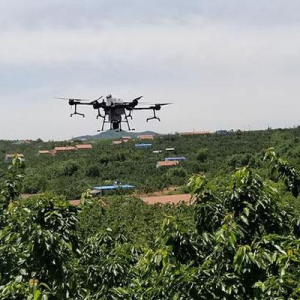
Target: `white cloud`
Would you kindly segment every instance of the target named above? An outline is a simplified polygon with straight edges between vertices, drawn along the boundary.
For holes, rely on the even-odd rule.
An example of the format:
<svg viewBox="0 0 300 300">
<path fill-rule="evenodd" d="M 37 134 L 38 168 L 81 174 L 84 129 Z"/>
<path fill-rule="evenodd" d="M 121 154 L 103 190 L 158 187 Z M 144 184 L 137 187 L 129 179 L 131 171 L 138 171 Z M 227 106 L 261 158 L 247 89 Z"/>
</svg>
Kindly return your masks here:
<svg viewBox="0 0 300 300">
<path fill-rule="evenodd" d="M 215 130 L 221 128 L 265 128 L 269 126 L 292 126 L 298 123 L 299 100 L 300 56 L 299 23 L 294 15 L 297 5 L 293 1 L 286 0 L 287 10 L 282 1 L 276 1 L 266 16 L 266 26 L 261 25 L 263 20 L 259 5 L 253 5 L 249 12 L 249 0 L 231 10 L 221 1 L 215 1 L 218 5 L 193 5 L 185 9 L 183 18 L 175 19 L 179 10 L 173 7 L 168 14 L 166 6 L 150 5 L 160 17 L 154 22 L 142 22 L 143 16 L 147 19 L 155 14 L 135 2 L 133 12 L 142 12 L 138 18 L 140 26 L 122 26 L 124 19 L 131 12 L 118 10 L 114 1 L 108 8 L 109 13 L 116 15 L 111 23 L 106 17 L 101 24 L 92 17 L 90 25 L 86 20 L 91 11 L 87 12 L 76 1 L 74 11 L 81 7 L 85 16 L 81 26 L 72 27 L 72 14 L 66 14 L 66 21 L 54 16 L 44 21 L 47 26 L 20 26 L 33 15 L 50 7 L 43 2 L 34 7 L 29 0 L 27 10 L 21 14 L 21 22 L 8 30 L 0 29 L 0 70 L 3 105 L 0 114 L 0 129 L 10 124 L 10 130 L 3 133 L 4 137 L 40 137 L 49 139 L 64 138 L 87 133 L 95 133 L 100 124 L 94 118 L 93 112 L 87 112 L 91 119 L 69 119 L 68 105 L 51 99 L 55 96 L 97 97 L 101 93 L 115 93 L 128 99 L 140 94 L 145 94 L 145 101 L 158 102 L 175 102 L 175 104 L 161 111 L 162 123 L 145 123 L 146 113 L 137 114 L 133 123 L 137 130 L 151 129 L 163 132 L 197 129 Z M 260 21 L 251 25 L 240 20 L 244 17 L 249 21 L 260 15 Z M 281 8 L 280 22 L 276 25 L 273 20 Z M 50 26 L 57 20 L 60 25 L 64 21 L 66 26 Z M 265 11 L 269 2 L 265 0 L 261 4 Z M 289 13 L 293 21 L 287 21 Z M 118 24 L 118 15 L 123 21 Z"/>
<path fill-rule="evenodd" d="M 0 23 L 0 28 L 25 28 L 32 29 L 48 27 L 58 29 L 67 28 L 71 29 L 84 27 L 93 28 L 98 28 L 108 23 L 112 25 L 121 26 L 142 26 L 146 24 L 159 24 L 170 21 L 175 21 L 179 23 L 188 21 L 192 17 L 199 17 L 217 21 L 237 23 L 246 25 L 255 26 L 299 23 L 299 17 L 300 3 L 296 0 L 261 0 L 257 1 L 249 0 L 190 0 L 186 1 L 178 0 L 154 0 L 148 1 L 132 0 L 40 0 L 12 0 L 0 2 L 0 10 L 2 13 Z"/>
<path fill-rule="evenodd" d="M 199 66 L 214 64 L 220 66 L 252 64 L 254 62 L 267 63 L 275 59 L 281 59 L 284 64 L 299 58 L 300 40 L 296 38 L 299 31 L 299 26 L 279 27 L 274 30 L 269 28 L 264 29 L 240 28 L 223 24 L 214 24 L 192 21 L 188 24 L 183 26 L 153 26 L 138 28 L 118 28 L 102 30 L 56 30 L 20 31 L 0 32 L 0 37 L 3 42 L 0 49 L 1 64 L 29 64 L 44 65 L 78 63 L 102 64 L 119 63 L 124 64 L 134 62 L 145 64 L 156 62 L 167 68 L 174 63 L 182 64 L 191 68 Z"/>
</svg>

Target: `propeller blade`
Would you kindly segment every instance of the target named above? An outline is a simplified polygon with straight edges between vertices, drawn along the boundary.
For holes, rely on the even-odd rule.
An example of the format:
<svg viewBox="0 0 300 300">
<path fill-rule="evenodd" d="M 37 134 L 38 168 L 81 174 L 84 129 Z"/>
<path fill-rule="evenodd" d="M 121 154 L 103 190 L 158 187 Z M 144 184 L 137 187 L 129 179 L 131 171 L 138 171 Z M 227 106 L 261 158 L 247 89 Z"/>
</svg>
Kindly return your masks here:
<svg viewBox="0 0 300 300">
<path fill-rule="evenodd" d="M 136 101 L 138 101 L 144 96 L 140 96 L 136 98 L 131 101 L 131 102 Z"/>
<path fill-rule="evenodd" d="M 158 103 L 144 102 L 139 102 L 140 105 L 148 105 L 146 106 L 150 105 L 152 106 L 159 105 L 161 106 L 173 104 L 175 103 Z"/>
<path fill-rule="evenodd" d="M 152 105 L 157 105 L 161 106 L 170 105 L 174 103 L 156 103 Z"/>
<path fill-rule="evenodd" d="M 56 99 L 65 100 L 69 100 L 69 98 L 57 97 L 53 97 Z"/>
<path fill-rule="evenodd" d="M 103 95 L 100 96 L 100 97 L 94 100 L 95 101 L 97 101 L 103 98 Z"/>
<path fill-rule="evenodd" d="M 138 103 L 142 106 L 145 105 L 149 106 L 150 105 L 151 107 L 156 106 L 161 106 L 170 105 L 174 103 L 156 103 L 142 102 Z"/>
<path fill-rule="evenodd" d="M 69 98 L 59 97 L 55 97 L 55 99 L 58 99 L 68 101 L 76 101 L 87 102 L 91 100 L 87 99 L 75 98 Z"/>
</svg>

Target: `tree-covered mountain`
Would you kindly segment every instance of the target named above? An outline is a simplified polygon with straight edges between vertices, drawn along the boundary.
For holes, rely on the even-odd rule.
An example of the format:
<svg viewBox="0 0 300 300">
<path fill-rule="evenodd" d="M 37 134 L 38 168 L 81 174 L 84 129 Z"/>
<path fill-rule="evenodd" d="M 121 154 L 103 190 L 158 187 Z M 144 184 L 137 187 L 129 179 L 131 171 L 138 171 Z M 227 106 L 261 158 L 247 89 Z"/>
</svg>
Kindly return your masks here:
<svg viewBox="0 0 300 300">
<path fill-rule="evenodd" d="M 129 136 L 133 138 L 135 138 L 139 136 L 140 135 L 158 135 L 158 133 L 151 131 L 138 132 L 128 131 L 122 131 L 108 130 L 95 135 L 91 135 L 79 136 L 72 139 L 75 140 L 88 140 L 107 139 L 119 139 L 125 136 Z"/>
</svg>

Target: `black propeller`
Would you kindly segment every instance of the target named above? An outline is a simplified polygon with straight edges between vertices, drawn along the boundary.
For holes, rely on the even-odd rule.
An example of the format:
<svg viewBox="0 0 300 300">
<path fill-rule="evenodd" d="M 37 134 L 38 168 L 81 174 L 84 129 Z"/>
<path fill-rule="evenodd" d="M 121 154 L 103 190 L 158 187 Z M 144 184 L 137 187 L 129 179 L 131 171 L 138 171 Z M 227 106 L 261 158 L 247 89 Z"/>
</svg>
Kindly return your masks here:
<svg viewBox="0 0 300 300">
<path fill-rule="evenodd" d="M 94 100 L 94 101 L 98 101 L 102 99 L 103 97 L 103 95 L 100 96 L 100 97 Z"/>
<path fill-rule="evenodd" d="M 144 102 L 139 103 L 142 105 L 147 105 L 148 107 L 151 106 L 149 107 L 157 106 L 161 106 L 170 105 L 174 103 L 158 103 Z"/>
<path fill-rule="evenodd" d="M 54 97 L 57 99 L 69 101 L 74 101 L 83 102 L 87 102 L 91 101 L 89 99 L 75 98 L 70 98 L 58 97 Z"/>
<path fill-rule="evenodd" d="M 136 102 L 137 100 L 137 102 L 144 96 L 140 96 L 132 100 L 132 102 Z"/>
<path fill-rule="evenodd" d="M 152 105 L 159 106 L 161 106 L 170 105 L 174 103 L 156 103 Z"/>
</svg>

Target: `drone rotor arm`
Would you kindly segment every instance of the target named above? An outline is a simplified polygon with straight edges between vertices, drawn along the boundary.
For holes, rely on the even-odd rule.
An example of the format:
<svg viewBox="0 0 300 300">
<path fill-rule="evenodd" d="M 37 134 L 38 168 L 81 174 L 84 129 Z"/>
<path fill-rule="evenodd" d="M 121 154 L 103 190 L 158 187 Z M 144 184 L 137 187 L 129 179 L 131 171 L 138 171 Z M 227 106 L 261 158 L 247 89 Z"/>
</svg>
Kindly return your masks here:
<svg viewBox="0 0 300 300">
<path fill-rule="evenodd" d="M 153 107 L 133 107 L 135 108 L 131 108 L 131 110 L 151 110 L 156 108 Z"/>
<path fill-rule="evenodd" d="M 155 104 L 150 104 L 150 106 L 146 107 L 135 107 L 131 109 L 138 110 L 151 110 L 149 109 L 155 110 L 159 110 L 161 107 L 162 106 L 170 105 L 174 103 L 153 103 Z"/>
</svg>

